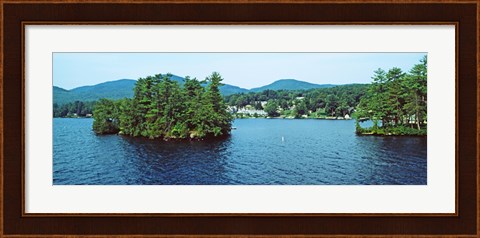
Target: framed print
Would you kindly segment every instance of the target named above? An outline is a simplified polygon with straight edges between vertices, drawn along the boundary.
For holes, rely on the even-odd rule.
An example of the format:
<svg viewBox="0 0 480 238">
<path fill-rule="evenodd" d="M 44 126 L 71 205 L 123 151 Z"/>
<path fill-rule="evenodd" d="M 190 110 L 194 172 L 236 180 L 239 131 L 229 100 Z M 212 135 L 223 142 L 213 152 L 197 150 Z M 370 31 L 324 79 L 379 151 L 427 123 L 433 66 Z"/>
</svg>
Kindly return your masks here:
<svg viewBox="0 0 480 238">
<path fill-rule="evenodd" d="M 454 140 L 434 140 L 448 134 L 454 135 L 455 120 L 443 118 L 442 123 L 430 120 L 427 131 L 426 119 L 414 120 L 415 116 L 435 118 L 445 114 L 446 108 L 441 106 L 454 101 L 455 25 L 405 26 L 346 26 L 218 26 L 149 26 L 146 30 L 121 26 L 58 26 L 30 25 L 26 24 L 24 33 L 27 40 L 25 89 L 27 95 L 47 84 L 29 77 L 35 75 L 53 81 L 53 101 L 55 117 L 50 127 L 51 113 L 36 112 L 34 108 L 41 108 L 41 97 L 26 97 L 26 131 L 32 132 L 26 139 L 25 182 L 25 213 L 48 213 L 52 210 L 61 213 L 267 213 L 455 213 L 455 179 Z M 137 80 L 103 80 L 116 71 L 129 68 L 155 72 L 157 67 L 168 69 L 170 73 L 143 77 Z M 352 45 L 348 52 L 339 52 L 352 42 L 347 41 L 336 47 L 330 39 L 368 37 L 374 34 L 378 40 L 362 44 L 357 51 Z M 368 60 L 366 76 L 329 74 L 330 68 L 353 68 Z M 396 104 L 398 115 L 375 118 L 369 115 L 379 105 L 383 107 Z M 313 85 L 318 79 L 309 76 L 317 73 L 334 78 L 338 85 L 344 77 L 346 86 Z M 91 52 L 82 52 L 71 46 L 78 36 L 94 34 L 98 37 L 94 46 L 79 42 L 73 44 L 79 48 L 89 48 Z M 251 85 L 265 87 L 231 94 L 227 89 L 246 90 L 245 71 L 259 74 Z M 427 160 L 427 134 L 433 137 L 430 143 L 442 145 L 440 149 L 428 151 L 430 158 L 451 153 L 451 160 Z M 101 96 L 102 87 L 117 87 L 115 94 L 123 90 L 118 84 L 129 84 L 126 96 Z M 44 137 L 52 130 L 52 145 L 35 146 L 36 135 Z M 427 94 L 427 57 L 430 76 L 430 92 L 439 86 L 434 82 L 442 82 L 442 94 Z M 102 73 L 102 69 L 107 69 L 99 84 L 87 87 L 83 81 Z M 378 93 L 353 77 L 365 78 L 367 82 L 378 76 Z M 256 35 L 259 39 L 243 40 L 241 46 L 221 43 L 234 41 L 242 35 Z M 352 189 L 361 202 L 335 203 L 335 199 L 351 196 Z M 142 201 L 148 209 L 137 210 L 127 207 L 130 200 Z M 162 46 L 157 45 L 162 35 L 177 35 L 184 43 L 162 40 Z M 107 192 L 93 203 L 85 201 L 80 194 L 96 194 Z M 155 39 L 152 43 L 145 41 L 134 45 L 143 47 L 130 49 L 125 46 L 136 39 Z M 261 196 L 253 200 L 236 201 L 240 193 Z M 283 79 L 281 74 L 298 78 L 298 71 L 308 71 L 303 80 Z M 83 85 L 67 91 L 63 85 L 72 77 L 72 82 Z M 38 154 L 49 154 L 53 146 L 52 160 L 32 159 Z M 400 36 L 418 37 L 413 47 Z M 300 44 L 287 44 L 294 42 L 292 37 L 313 40 Z M 197 43 L 188 48 L 189 35 L 196 35 Z M 295 191 L 302 202 L 283 195 Z M 415 193 L 415 201 L 406 199 L 400 194 Z M 92 110 L 88 97 L 99 96 Z M 44 57 L 53 58 L 50 65 L 40 65 Z M 449 83 L 435 79 L 435 75 L 451 78 Z M 307 84 L 314 88 L 302 90 L 294 84 Z M 395 49 L 394 45 L 408 46 L 409 52 Z M 401 95 L 381 89 L 385 87 L 402 91 Z M 200 77 L 207 79 L 205 90 L 201 87 Z M 108 153 L 102 145 L 109 147 L 120 146 Z M 118 40 L 128 35 L 135 35 L 135 39 Z M 216 89 L 214 79 L 225 83 Z M 117 208 L 110 200 L 116 200 L 123 205 Z M 411 68 L 420 69 L 419 73 L 407 73 Z M 282 89 L 272 90 L 282 84 L 291 84 Z M 337 144 L 340 139 L 347 146 L 343 149 Z M 388 44 L 379 45 L 392 37 L 402 41 L 388 40 Z M 428 166 L 439 169 L 428 174 Z M 437 39 L 438 44 L 432 44 L 429 36 Z M 428 96 L 430 102 L 430 111 L 426 106 Z M 386 107 L 385 115 L 394 111 Z M 56 49 L 70 48 L 68 52 Z M 277 76 L 282 80 L 271 82 Z"/>
<path fill-rule="evenodd" d="M 2 120 L 2 236 L 54 235 L 155 236 L 181 235 L 202 236 L 333 236 L 382 236 L 387 235 L 478 236 L 477 76 L 478 2 L 389 3 L 385 2 L 161 2 L 78 2 L 2 3 Z"/>
</svg>

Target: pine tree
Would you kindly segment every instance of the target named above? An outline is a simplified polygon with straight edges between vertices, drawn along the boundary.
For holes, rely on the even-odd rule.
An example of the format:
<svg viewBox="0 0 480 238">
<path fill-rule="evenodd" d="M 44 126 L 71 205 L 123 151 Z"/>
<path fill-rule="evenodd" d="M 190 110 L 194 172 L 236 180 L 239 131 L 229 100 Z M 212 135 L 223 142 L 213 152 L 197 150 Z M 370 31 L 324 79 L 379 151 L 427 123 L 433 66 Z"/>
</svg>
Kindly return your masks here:
<svg viewBox="0 0 480 238">
<path fill-rule="evenodd" d="M 94 116 L 93 129 L 95 133 L 100 134 L 105 134 L 116 133 L 119 131 L 119 127 L 118 112 L 114 102 L 110 100 L 106 99 L 102 99 L 96 103 L 94 111 Z"/>
</svg>

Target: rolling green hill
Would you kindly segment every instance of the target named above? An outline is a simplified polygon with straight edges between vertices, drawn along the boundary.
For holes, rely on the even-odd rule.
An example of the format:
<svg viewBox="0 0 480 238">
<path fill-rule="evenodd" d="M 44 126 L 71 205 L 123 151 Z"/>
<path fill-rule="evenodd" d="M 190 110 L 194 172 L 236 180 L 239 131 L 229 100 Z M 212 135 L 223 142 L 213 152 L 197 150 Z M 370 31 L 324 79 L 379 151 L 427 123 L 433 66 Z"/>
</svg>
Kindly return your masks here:
<svg viewBox="0 0 480 238">
<path fill-rule="evenodd" d="M 119 79 L 121 80 L 109 81 L 95 85 L 78 87 L 70 90 L 67 90 L 53 85 L 53 102 L 59 105 L 71 102 L 80 101 L 96 101 L 102 98 L 112 99 L 131 98 L 133 95 L 133 89 L 135 86 L 136 80 L 130 79 Z M 225 84 L 219 88 L 222 95 L 226 96 L 239 93 L 256 92 L 261 92 L 265 90 L 305 90 L 319 88 L 330 88 L 336 86 L 331 84 L 315 84 L 293 79 L 281 79 L 267 85 L 249 90 L 232 85 Z M 178 82 L 182 86 L 184 82 L 184 78 L 172 74 L 171 79 Z M 208 84 L 204 84 L 205 87 Z"/>
<path fill-rule="evenodd" d="M 60 105 L 71 102 L 78 101 L 95 101 L 100 99 L 100 98 L 119 99 L 127 97 L 128 98 L 133 96 L 133 88 L 135 84 L 136 80 L 126 79 L 119 80 L 106 82 L 91 86 L 84 86 L 68 90 L 54 86 L 53 89 L 53 102 Z"/>
<path fill-rule="evenodd" d="M 106 82 L 95 85 L 78 87 L 70 90 L 67 90 L 53 85 L 53 102 L 59 105 L 76 101 L 95 101 L 103 98 L 114 99 L 129 98 L 133 97 L 133 89 L 137 80 L 129 79 L 121 79 L 119 80 Z M 220 91 L 224 96 L 237 93 L 247 92 L 249 90 L 235 86 L 226 84 L 220 87 Z M 178 82 L 182 86 L 184 82 L 184 78 L 172 74 L 171 79 Z"/>
<path fill-rule="evenodd" d="M 253 88 L 249 91 L 254 92 L 261 92 L 267 90 L 305 90 L 317 88 L 328 88 L 333 87 L 336 85 L 328 84 L 315 84 L 297 80 L 293 79 L 282 79 L 274 82 L 268 85 L 256 88 Z"/>
</svg>

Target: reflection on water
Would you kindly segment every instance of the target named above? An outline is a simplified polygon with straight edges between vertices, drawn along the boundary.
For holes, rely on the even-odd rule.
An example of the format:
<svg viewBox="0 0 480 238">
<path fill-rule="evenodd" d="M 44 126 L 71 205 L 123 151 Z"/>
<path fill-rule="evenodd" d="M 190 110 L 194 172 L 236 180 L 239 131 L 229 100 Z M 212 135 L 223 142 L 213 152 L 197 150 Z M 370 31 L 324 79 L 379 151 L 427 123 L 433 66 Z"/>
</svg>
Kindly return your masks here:
<svg viewBox="0 0 480 238">
<path fill-rule="evenodd" d="M 427 139 L 423 137 L 390 137 L 356 136 L 354 132 L 354 121 L 258 119 L 249 119 L 237 120 L 233 123 L 236 128 L 229 137 L 210 141 L 170 141 L 152 140 L 114 135 L 97 136 L 91 131 L 92 119 L 54 119 L 54 145 L 53 180 L 55 184 L 197 184 L 208 185 L 225 184 L 229 185 L 244 184 L 320 185 L 325 184 L 337 185 L 348 184 L 427 184 Z"/>
</svg>

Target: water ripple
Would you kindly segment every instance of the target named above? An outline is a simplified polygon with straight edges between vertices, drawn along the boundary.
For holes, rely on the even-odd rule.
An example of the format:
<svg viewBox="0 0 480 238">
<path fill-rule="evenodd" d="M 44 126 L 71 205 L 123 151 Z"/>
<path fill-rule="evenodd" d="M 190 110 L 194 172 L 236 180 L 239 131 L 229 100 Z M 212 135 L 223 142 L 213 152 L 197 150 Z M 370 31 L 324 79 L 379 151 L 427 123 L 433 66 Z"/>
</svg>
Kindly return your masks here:
<svg viewBox="0 0 480 238">
<path fill-rule="evenodd" d="M 54 119 L 53 164 L 53 184 L 183 184 L 220 185 L 224 184 L 265 185 L 269 184 L 286 185 L 327 185 L 384 184 L 427 184 L 427 139 L 414 137 L 371 137 L 354 135 L 354 121 L 251 119 L 237 120 L 233 123 L 236 128 L 230 137 L 213 141 L 169 142 L 113 135 L 97 136 L 91 131 L 92 119 Z"/>
</svg>

